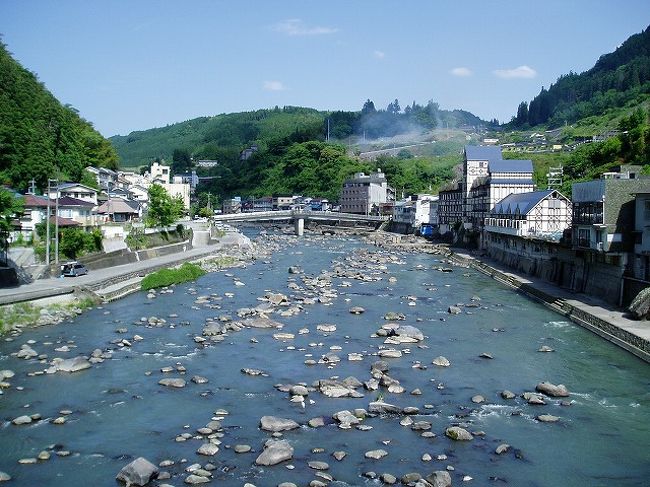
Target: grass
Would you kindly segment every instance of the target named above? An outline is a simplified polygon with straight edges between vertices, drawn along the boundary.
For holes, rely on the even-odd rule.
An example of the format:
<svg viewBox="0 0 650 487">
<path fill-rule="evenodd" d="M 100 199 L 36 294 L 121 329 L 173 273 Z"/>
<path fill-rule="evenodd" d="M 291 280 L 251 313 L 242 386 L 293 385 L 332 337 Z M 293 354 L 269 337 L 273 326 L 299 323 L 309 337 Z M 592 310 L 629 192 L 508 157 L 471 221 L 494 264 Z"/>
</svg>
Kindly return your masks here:
<svg viewBox="0 0 650 487">
<path fill-rule="evenodd" d="M 198 265 L 189 263 L 185 263 L 180 268 L 168 269 L 162 269 L 150 274 L 143 279 L 141 283 L 141 289 L 146 291 L 147 290 L 158 288 L 195 280 L 207 273 Z"/>
<path fill-rule="evenodd" d="M 31 302 L 16 303 L 10 305 L 0 306 L 0 334 L 7 332 L 15 325 L 23 326 L 27 326 L 35 324 L 39 321 L 41 308 L 47 308 L 53 313 L 60 311 L 70 311 L 77 308 L 84 310 L 91 308 L 97 304 L 93 298 L 88 297 L 86 298 L 76 299 L 72 302 L 61 304 L 54 304 L 46 306 L 42 306 L 36 305 Z"/>
</svg>

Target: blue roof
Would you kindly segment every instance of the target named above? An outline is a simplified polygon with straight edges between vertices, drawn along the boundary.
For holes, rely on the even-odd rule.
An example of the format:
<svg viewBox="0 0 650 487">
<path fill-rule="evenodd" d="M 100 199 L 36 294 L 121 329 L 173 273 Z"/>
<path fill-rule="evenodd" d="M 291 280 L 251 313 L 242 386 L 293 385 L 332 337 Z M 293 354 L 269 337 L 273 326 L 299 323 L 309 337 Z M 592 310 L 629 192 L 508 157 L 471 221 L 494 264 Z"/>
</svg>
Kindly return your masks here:
<svg viewBox="0 0 650 487">
<path fill-rule="evenodd" d="M 505 214 L 509 213 L 514 214 L 518 207 L 520 214 L 526 214 L 541 201 L 553 193 L 555 190 L 544 190 L 540 191 L 512 194 L 508 195 L 497 203 L 492 211 L 492 214 Z"/>
<path fill-rule="evenodd" d="M 502 159 L 501 148 L 500 146 L 471 146 L 467 145 L 469 146 L 465 146 L 465 155 L 467 160 L 491 161 L 500 160 Z"/>
<path fill-rule="evenodd" d="M 531 160 L 490 160 L 489 165 L 489 170 L 491 174 L 502 172 L 533 172 L 533 165 Z"/>
<path fill-rule="evenodd" d="M 490 178 L 489 184 L 494 185 L 503 184 L 510 185 L 519 184 L 534 185 L 534 181 L 531 179 L 510 179 L 494 178 Z"/>
</svg>

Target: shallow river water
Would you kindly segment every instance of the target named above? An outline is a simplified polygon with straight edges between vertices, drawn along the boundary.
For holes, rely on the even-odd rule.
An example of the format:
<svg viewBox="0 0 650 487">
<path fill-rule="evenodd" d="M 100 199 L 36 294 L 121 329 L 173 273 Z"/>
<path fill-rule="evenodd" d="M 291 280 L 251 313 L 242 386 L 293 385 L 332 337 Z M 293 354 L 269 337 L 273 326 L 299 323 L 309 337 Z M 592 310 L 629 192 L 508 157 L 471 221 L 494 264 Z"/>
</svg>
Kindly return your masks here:
<svg viewBox="0 0 650 487">
<path fill-rule="evenodd" d="M 16 374 L 0 399 L 0 469 L 13 477 L 8 486 L 116 486 L 116 472 L 139 455 L 156 464 L 171 458 L 169 485 L 184 486 L 185 468 L 194 463 L 215 464 L 211 485 L 243 486 L 247 481 L 259 487 L 289 482 L 307 486 L 316 474 L 307 464 L 314 459 L 329 463 L 329 474 L 342 485 L 382 485 L 361 475 L 365 472 L 390 473 L 398 478 L 406 473 L 449 469 L 454 485 L 565 486 L 648 486 L 650 475 L 650 365 L 473 270 L 455 267 L 451 273 L 436 270 L 448 266 L 430 255 L 406 254 L 375 276 L 382 280 L 331 279 L 338 297 L 329 304 L 306 305 L 302 313 L 288 318 L 272 315 L 296 338 L 282 342 L 272 337 L 279 330 L 249 329 L 230 334 L 223 342 L 203 348 L 195 343 L 206 318 L 235 313 L 239 308 L 257 306 L 267 291 L 293 294 L 286 284 L 301 277 L 287 273 L 288 266 L 301 266 L 306 275 L 317 275 L 364 245 L 352 240 L 305 237 L 274 255 L 241 268 L 212 273 L 151 300 L 142 292 L 84 314 L 69 323 L 29 330 L 12 341 L 0 340 L 0 369 L 12 369 Z M 393 347 L 406 352 L 401 358 L 387 359 L 390 374 L 406 389 L 402 394 L 359 389 L 364 398 L 330 398 L 313 391 L 303 407 L 273 385 L 307 383 L 335 376 L 366 381 L 383 339 L 370 336 L 383 325 L 388 311 L 405 314 L 404 324 L 417 326 L 427 338 L 421 343 Z M 400 423 L 404 416 L 367 417 L 362 423 L 372 430 L 340 430 L 332 420 L 319 429 L 306 426 L 309 419 L 320 416 L 329 418 L 338 411 L 366 407 L 378 398 L 401 407 L 416 406 L 421 412 L 412 419 L 430 421 L 435 438 L 425 437 Z M 254 463 L 270 433 L 259 430 L 259 419 L 266 414 L 293 419 L 303 426 L 283 435 L 295 449 L 293 460 L 269 468 Z M 195 432 L 214 418 L 216 409 L 227 409 L 220 451 L 212 458 L 195 454 L 203 440 L 175 441 L 178 434 Z M 52 358 L 88 355 L 95 349 L 114 349 L 113 358 L 81 372 L 28 376 L 28 372 L 43 371 Z M 520 395 L 543 381 L 567 385 L 571 405 L 562 405 L 560 399 L 546 398 L 546 405 L 529 405 Z M 485 432 L 468 442 L 455 442 L 443 436 L 446 427 L 459 424 L 472 432 Z M 47 361 L 23 360 L 10 356 L 31 339 L 33 349 L 48 356 Z M 329 369 L 326 364 L 306 366 L 305 359 L 318 359 L 334 345 L 341 362 Z M 180 390 L 158 385 L 162 377 L 185 377 L 188 385 Z M 198 296 L 218 294 L 220 310 L 194 303 Z M 18 464 L 19 459 L 37 456 L 43 450 L 51 451 L 51 459 L 30 465 Z M 43 419 L 24 426 L 11 425 L 12 418 L 39 413 Z M 481 298 L 458 315 L 447 314 L 449 304 L 470 303 L 473 297 Z M 166 327 L 145 327 L 140 317 L 165 317 Z M 389 455 L 378 460 L 364 458 L 364 451 L 384 449 Z M 315 327 L 323 322 L 338 325 L 335 333 L 320 333 Z M 62 409 L 72 411 L 64 425 L 51 424 Z M 557 423 L 543 423 L 534 419 L 542 413 L 561 417 Z M 244 367 L 262 369 L 268 376 L 248 376 L 239 371 Z M 237 455 L 229 446 L 248 443 L 254 451 Z M 432 360 L 443 354 L 452 364 L 445 368 L 432 365 Z M 187 373 L 161 373 L 161 368 L 181 364 Z M 119 349 L 111 341 L 129 338 L 133 346 Z M 494 449 L 503 442 L 512 446 L 505 454 L 495 455 Z M 362 361 L 347 361 L 349 352 L 364 353 Z M 518 396 L 507 401 L 499 395 L 506 388 Z M 352 305 L 366 308 L 360 316 L 347 312 Z M 197 374 L 210 381 L 199 385 L 188 380 Z M 484 404 L 471 403 L 477 393 L 488 399 Z M 333 451 L 348 453 L 341 462 L 332 457 Z M 556 351 L 547 354 L 536 351 L 545 344 Z M 68 342 L 69 352 L 54 351 Z M 426 452 L 433 457 L 428 463 L 420 459 Z M 56 456 L 61 449 L 71 452 L 69 456 Z M 118 328 L 127 328 L 127 334 L 116 334 Z M 422 395 L 409 394 L 418 387 Z"/>
</svg>

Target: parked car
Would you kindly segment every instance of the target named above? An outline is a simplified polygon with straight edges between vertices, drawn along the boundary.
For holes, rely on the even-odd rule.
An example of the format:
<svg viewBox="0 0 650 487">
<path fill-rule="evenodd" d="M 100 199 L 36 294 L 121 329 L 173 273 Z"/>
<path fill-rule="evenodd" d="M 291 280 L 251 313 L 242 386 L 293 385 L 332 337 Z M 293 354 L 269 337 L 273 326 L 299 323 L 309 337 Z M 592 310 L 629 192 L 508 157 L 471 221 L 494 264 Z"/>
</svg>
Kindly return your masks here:
<svg viewBox="0 0 650 487">
<path fill-rule="evenodd" d="M 67 276 L 74 277 L 88 274 L 88 269 L 82 264 L 78 262 L 71 262 L 61 266 L 61 276 Z"/>
</svg>

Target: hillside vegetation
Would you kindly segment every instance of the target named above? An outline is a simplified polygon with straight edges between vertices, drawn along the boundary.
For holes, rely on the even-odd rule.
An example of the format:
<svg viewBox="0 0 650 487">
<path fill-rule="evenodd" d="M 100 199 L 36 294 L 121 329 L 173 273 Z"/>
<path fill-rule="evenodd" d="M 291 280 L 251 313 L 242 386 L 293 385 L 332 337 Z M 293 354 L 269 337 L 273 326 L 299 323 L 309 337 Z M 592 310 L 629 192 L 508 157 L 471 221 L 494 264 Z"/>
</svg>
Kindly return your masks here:
<svg viewBox="0 0 650 487">
<path fill-rule="evenodd" d="M 85 167 L 90 165 L 117 168 L 119 159 L 113 146 L 96 131 L 89 122 L 80 117 L 74 108 L 62 105 L 31 72 L 23 68 L 8 52 L 5 45 L 0 42 L 0 182 L 10 185 L 19 190 L 26 190 L 30 180 L 34 177 L 37 187 L 46 188 L 48 178 L 57 177 L 62 180 L 80 180 Z"/>
<path fill-rule="evenodd" d="M 591 69 L 580 74 L 571 72 L 562 76 L 547 89 L 543 88 L 539 94 L 529 103 L 523 102 L 518 106 L 517 114 L 513 119 L 509 126 L 520 128 L 544 125 L 555 127 L 594 116 L 603 116 L 610 110 L 628 106 L 635 106 L 642 103 L 650 97 L 650 27 L 644 31 L 629 38 L 612 53 L 602 55 Z"/>
</svg>

